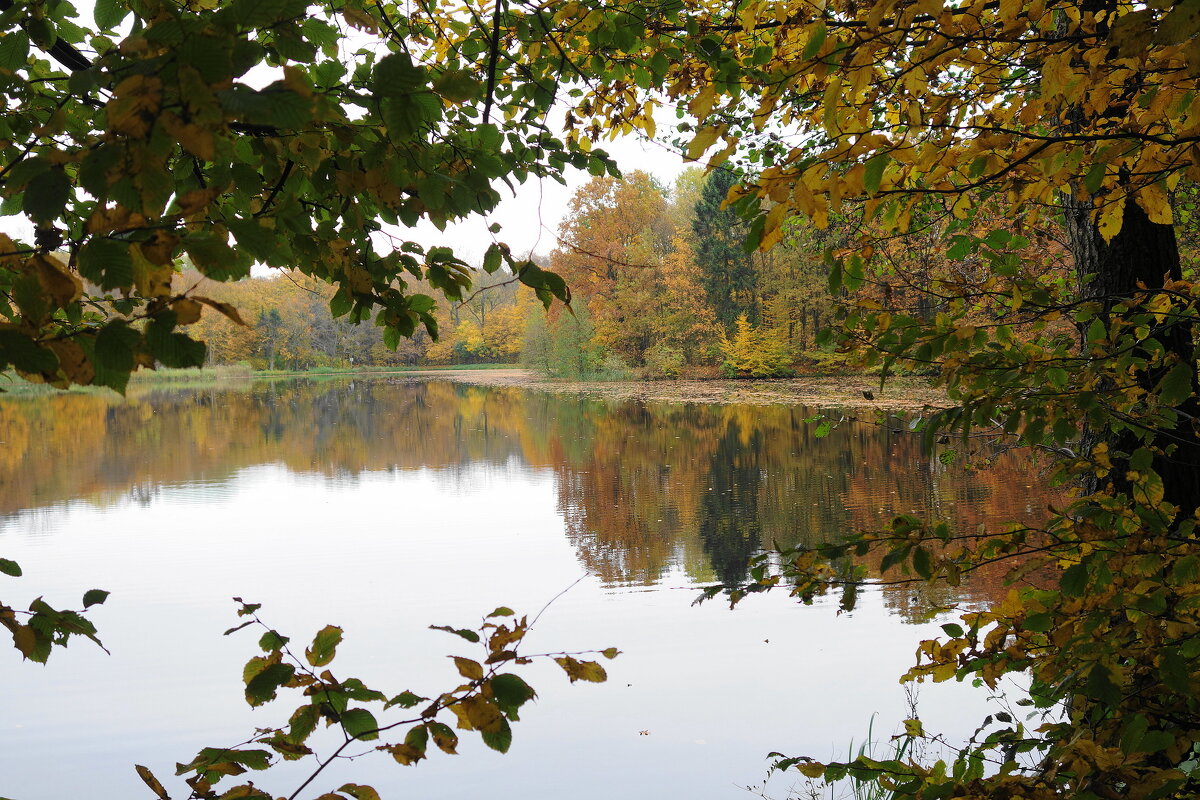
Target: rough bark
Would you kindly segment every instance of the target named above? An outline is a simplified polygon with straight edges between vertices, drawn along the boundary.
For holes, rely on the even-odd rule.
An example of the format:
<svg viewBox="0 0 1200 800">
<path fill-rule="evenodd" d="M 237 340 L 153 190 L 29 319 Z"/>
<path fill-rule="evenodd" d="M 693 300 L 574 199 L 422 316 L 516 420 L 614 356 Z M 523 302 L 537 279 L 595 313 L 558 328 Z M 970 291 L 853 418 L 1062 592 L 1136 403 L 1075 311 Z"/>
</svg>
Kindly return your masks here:
<svg viewBox="0 0 1200 800">
<path fill-rule="evenodd" d="M 1174 226 L 1153 223 L 1131 196 L 1125 203 L 1122 229 L 1106 243 L 1095 225 L 1092 202 L 1067 199 L 1065 219 L 1069 244 L 1075 263 L 1080 299 L 1100 302 L 1107 317 L 1115 305 L 1146 290 L 1162 288 L 1167 281 L 1181 279 L 1180 260 Z M 1152 444 L 1164 448 L 1165 454 L 1156 459 L 1155 467 L 1163 479 L 1165 501 L 1179 506 L 1186 516 L 1200 505 L 1200 432 L 1195 421 L 1200 418 L 1199 384 L 1194 370 L 1192 377 L 1193 396 L 1179 406 L 1180 420 L 1174 428 L 1154 431 Z M 1195 331 L 1190 321 L 1169 320 L 1152 334 L 1179 362 L 1194 365 Z M 1084 452 L 1106 437 L 1113 451 L 1130 452 L 1141 444 L 1134 432 L 1105 436 L 1103 431 L 1085 430 L 1082 443 Z M 1141 372 L 1133 377 L 1141 387 L 1151 392 L 1174 362 L 1169 361 L 1166 367 Z M 1123 490 L 1123 471 L 1117 469 L 1109 479 L 1114 487 Z M 1102 487 L 1098 482 L 1086 488 L 1092 492 Z"/>
</svg>

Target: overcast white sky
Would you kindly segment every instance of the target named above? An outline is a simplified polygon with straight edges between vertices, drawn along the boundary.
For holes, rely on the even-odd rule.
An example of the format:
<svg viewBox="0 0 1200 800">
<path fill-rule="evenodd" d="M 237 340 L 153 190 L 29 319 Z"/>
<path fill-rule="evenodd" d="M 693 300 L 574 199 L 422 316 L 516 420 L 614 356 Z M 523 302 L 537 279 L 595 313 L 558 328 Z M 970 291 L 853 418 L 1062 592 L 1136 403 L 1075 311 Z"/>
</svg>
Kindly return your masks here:
<svg viewBox="0 0 1200 800">
<path fill-rule="evenodd" d="M 556 231 L 573 193 L 591 179 L 589 173 L 571 168 L 566 187 L 553 180 L 530 179 L 524 184 L 516 185 L 516 194 L 510 195 L 507 187 L 499 186 L 502 195 L 507 195 L 493 214 L 487 217 L 477 216 L 447 227 L 443 233 L 427 221 L 408 231 L 392 231 L 396 235 L 416 241 L 427 247 L 437 245 L 451 246 L 461 258 L 474 265 L 480 263 L 487 248 L 493 241 L 506 241 L 515 257 L 526 258 L 535 253 L 548 254 L 556 245 Z M 625 173 L 640 169 L 658 178 L 662 184 L 669 187 L 687 166 L 681 155 L 662 145 L 631 136 L 597 146 L 610 152 Z M 33 230 L 22 215 L 0 217 L 0 231 L 27 241 L 32 238 Z M 501 225 L 501 232 L 493 235 L 487 229 L 493 222 Z"/>
<path fill-rule="evenodd" d="M 571 169 L 566 186 L 549 179 L 539 181 L 533 178 L 518 186 L 515 196 L 506 197 L 493 214 L 487 217 L 475 217 L 448 227 L 443 234 L 426 221 L 406 234 L 425 246 L 450 245 L 467 263 L 478 264 L 488 246 L 495 240 L 508 243 L 515 258 L 526 258 L 535 253 L 547 254 L 557 245 L 556 232 L 571 196 L 592 177 L 587 172 Z M 640 170 L 653 175 L 665 186 L 671 187 L 678 176 L 688 165 L 680 155 L 663 145 L 630 136 L 596 146 L 612 155 L 624 173 Z M 491 223 L 500 223 L 501 231 L 494 235 L 487 230 Z M 499 186 L 502 195 L 509 193 L 507 187 Z"/>
<path fill-rule="evenodd" d="M 572 194 L 592 177 L 585 171 L 569 168 L 566 186 L 555 181 L 530 178 L 525 184 L 517 185 L 515 195 L 500 183 L 497 188 L 505 198 L 493 214 L 486 217 L 477 216 L 447 227 L 444 232 L 424 221 L 415 228 L 407 230 L 388 230 L 391 234 L 420 243 L 426 247 L 437 245 L 451 246 L 459 257 L 473 265 L 479 265 L 487 248 L 494 240 L 509 244 L 515 258 L 527 258 L 536 253 L 547 254 L 557 245 L 556 231 Z M 680 154 L 662 144 L 648 141 L 639 133 L 595 145 L 612 155 L 624 173 L 640 170 L 652 175 L 669 188 L 687 165 Z M 33 237 L 33 228 L 22 215 L 0 217 L 0 232 L 28 241 Z M 246 84 L 261 88 L 279 77 L 279 71 L 260 65 L 242 78 Z M 665 102 L 656 115 L 659 130 L 669 130 L 676 122 L 673 105 Z M 75 3 L 82 25 L 91 24 L 94 3 L 90 0 L 81 0 Z M 488 226 L 499 223 L 502 230 L 497 234 L 489 233 Z M 368 40 L 362 42 L 348 41 L 346 47 L 360 46 Z M 128 29 L 130 19 L 126 19 L 120 29 Z M 382 241 L 376 246 L 381 249 L 385 246 Z"/>
</svg>

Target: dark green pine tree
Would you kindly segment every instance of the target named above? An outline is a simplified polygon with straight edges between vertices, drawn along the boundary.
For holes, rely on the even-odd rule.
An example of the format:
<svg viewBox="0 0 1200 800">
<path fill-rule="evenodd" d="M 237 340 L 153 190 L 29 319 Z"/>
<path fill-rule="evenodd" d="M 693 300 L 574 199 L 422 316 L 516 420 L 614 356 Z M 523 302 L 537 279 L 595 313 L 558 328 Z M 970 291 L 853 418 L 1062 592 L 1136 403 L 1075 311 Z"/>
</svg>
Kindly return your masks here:
<svg viewBox="0 0 1200 800">
<path fill-rule="evenodd" d="M 696 205 L 693 229 L 696 237 L 695 256 L 702 275 L 701 280 L 709 302 L 719 321 L 727 328 L 731 328 L 738 315 L 744 313 L 753 325 L 759 322 L 757 275 L 750 255 L 743 246 L 749 230 L 746 222 L 734 212 L 721 207 L 730 187 L 738 181 L 737 176 L 732 171 L 717 169 L 708 176 Z"/>
</svg>

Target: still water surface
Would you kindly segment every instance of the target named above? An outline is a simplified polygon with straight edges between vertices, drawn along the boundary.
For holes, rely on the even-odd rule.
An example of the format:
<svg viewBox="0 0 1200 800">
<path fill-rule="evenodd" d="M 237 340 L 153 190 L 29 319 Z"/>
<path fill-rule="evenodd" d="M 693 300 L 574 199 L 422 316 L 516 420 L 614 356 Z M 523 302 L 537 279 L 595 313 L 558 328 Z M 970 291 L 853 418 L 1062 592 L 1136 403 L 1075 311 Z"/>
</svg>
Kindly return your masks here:
<svg viewBox="0 0 1200 800">
<path fill-rule="evenodd" d="M 242 698 L 241 666 L 255 651 L 256 634 L 220 636 L 236 622 L 233 595 L 264 604 L 265 619 L 300 642 L 329 622 L 347 630 L 334 670 L 387 692 L 435 693 L 456 684 L 447 653 L 471 655 L 470 646 L 427 625 L 471 626 L 498 604 L 534 614 L 559 593 L 525 646 L 526 653 L 619 646 L 608 683 L 572 685 L 552 664 L 526 675 L 540 695 L 515 726 L 512 750 L 503 757 L 466 738 L 457 758 L 438 754 L 412 769 L 379 754 L 339 767 L 304 795 L 314 797 L 349 780 L 374 784 L 386 798 L 663 798 L 740 798 L 765 778 L 768 751 L 840 757 L 873 726 L 883 738 L 908 714 L 898 676 L 910 662 L 917 641 L 938 631 L 936 609 L 953 602 L 976 603 L 1005 590 L 987 574 L 966 588 L 865 592 L 856 611 L 840 615 L 834 599 L 804 608 L 780 594 L 751 599 L 732 611 L 719 601 L 692 607 L 699 585 L 742 578 L 751 556 L 764 545 L 822 541 L 906 511 L 942 518 L 971 531 L 988 520 L 1036 519 L 1047 500 L 1028 461 L 1003 459 L 986 471 L 948 468 L 922 455 L 916 439 L 872 424 L 846 424 L 819 440 L 799 407 L 613 402 L 516 389 L 379 379 L 329 382 L 288 381 L 233 388 L 151 391 L 123 400 L 90 394 L 0 401 L 0 555 L 21 562 L 26 577 L 4 582 L 4 600 L 23 603 L 42 594 L 54 606 L 78 607 L 81 592 L 99 586 L 113 594 L 93 615 L 111 656 L 83 642 L 56 652 L 44 669 L 0 653 L 5 708 L 0 719 L 0 796 L 21 800 L 151 797 L 132 769 L 144 763 L 164 779 L 201 747 L 237 745 L 257 726 L 282 725 L 291 707 L 249 709 Z M 968 686 L 923 686 L 918 706 L 926 727 L 962 739 L 978 724 L 986 699 Z M 295 770 L 258 783 L 278 796 L 291 794 L 300 776 Z M 765 791 L 782 799 L 798 781 L 776 775 Z"/>
</svg>

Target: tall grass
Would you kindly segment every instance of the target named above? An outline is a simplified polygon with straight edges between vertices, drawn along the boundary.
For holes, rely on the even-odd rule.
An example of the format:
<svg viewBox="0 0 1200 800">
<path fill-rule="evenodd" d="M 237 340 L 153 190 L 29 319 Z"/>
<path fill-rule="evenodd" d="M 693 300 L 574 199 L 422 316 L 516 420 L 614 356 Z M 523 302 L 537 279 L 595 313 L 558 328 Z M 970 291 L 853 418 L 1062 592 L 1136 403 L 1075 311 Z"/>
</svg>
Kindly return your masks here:
<svg viewBox="0 0 1200 800">
<path fill-rule="evenodd" d="M 153 370 L 139 370 L 131 375 L 129 385 L 169 384 L 207 382 L 227 380 L 245 380 L 253 377 L 254 372 L 248 364 L 236 364 L 234 365 L 222 365 L 199 368 L 160 368 Z"/>
</svg>

